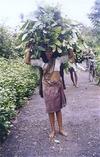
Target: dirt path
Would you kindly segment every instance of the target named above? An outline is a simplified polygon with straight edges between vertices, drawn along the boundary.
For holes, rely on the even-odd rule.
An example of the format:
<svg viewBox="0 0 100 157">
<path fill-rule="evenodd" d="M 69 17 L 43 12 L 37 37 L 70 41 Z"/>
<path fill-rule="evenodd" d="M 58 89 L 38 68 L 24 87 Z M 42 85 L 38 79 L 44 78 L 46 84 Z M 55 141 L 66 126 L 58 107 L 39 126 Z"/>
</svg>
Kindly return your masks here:
<svg viewBox="0 0 100 157">
<path fill-rule="evenodd" d="M 63 136 L 57 134 L 56 139 L 59 140 L 59 143 L 49 141 L 48 136 L 49 131 L 50 128 L 48 120 L 48 116 L 45 112 L 45 107 L 43 99 L 41 99 L 37 92 L 32 98 L 25 107 L 23 107 L 20 113 L 14 123 L 14 126 L 8 138 L 5 143 L 4 142 L 3 148 L 1 151 L 1 157 L 100 157 L 100 87 L 93 85 L 93 83 L 89 83 L 88 80 L 88 76 L 86 72 L 80 72 L 79 75 L 79 88 L 77 88 L 73 87 L 69 78 L 69 76 L 65 76 L 66 82 L 66 84 L 67 88 L 65 92 L 67 97 L 67 102 L 68 102 L 67 106 L 63 109 L 63 124 L 65 129 L 68 133 L 68 137 L 61 137 Z"/>
</svg>

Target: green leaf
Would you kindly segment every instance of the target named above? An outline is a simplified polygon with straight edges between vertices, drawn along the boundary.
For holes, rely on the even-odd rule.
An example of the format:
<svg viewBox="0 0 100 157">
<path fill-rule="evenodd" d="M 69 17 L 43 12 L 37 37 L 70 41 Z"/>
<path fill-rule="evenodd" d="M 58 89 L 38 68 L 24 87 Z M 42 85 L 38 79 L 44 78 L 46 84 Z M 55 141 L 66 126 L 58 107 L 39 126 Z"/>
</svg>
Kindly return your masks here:
<svg viewBox="0 0 100 157">
<path fill-rule="evenodd" d="M 23 30 L 27 29 L 28 25 L 29 25 L 29 21 L 27 20 L 23 25 L 21 28 L 21 30 Z"/>
<path fill-rule="evenodd" d="M 55 27 L 54 30 L 56 33 L 60 33 L 62 28 L 59 26 L 60 27 Z"/>
<path fill-rule="evenodd" d="M 38 28 L 37 27 L 41 25 L 41 23 L 42 22 L 39 21 L 35 22 L 35 24 L 33 26 L 32 30 L 34 31 Z"/>
<path fill-rule="evenodd" d="M 62 44 L 58 39 L 55 44 L 58 46 L 61 46 Z"/>
<path fill-rule="evenodd" d="M 38 50 L 41 51 L 45 51 L 45 50 L 42 46 L 38 46 Z"/>
<path fill-rule="evenodd" d="M 61 53 L 62 53 L 62 52 L 61 48 L 57 48 L 58 52 Z"/>
<path fill-rule="evenodd" d="M 65 28 L 64 30 L 61 31 L 61 34 L 65 34 L 66 32 Z"/>
<path fill-rule="evenodd" d="M 25 40 L 28 36 L 27 32 L 26 35 L 25 33 L 22 37 L 22 41 L 26 41 Z"/>
</svg>

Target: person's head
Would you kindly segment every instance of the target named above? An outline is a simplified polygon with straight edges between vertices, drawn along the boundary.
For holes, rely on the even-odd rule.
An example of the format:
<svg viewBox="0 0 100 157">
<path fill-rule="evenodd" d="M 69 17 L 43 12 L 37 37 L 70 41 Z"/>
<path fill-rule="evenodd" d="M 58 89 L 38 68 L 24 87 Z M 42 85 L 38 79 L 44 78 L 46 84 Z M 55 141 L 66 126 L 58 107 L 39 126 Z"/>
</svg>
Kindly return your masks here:
<svg viewBox="0 0 100 157">
<path fill-rule="evenodd" d="M 73 48 L 71 46 L 68 50 L 68 56 L 72 56 L 74 52 L 73 53 Z"/>
<path fill-rule="evenodd" d="M 73 52 L 76 53 L 76 48 L 73 48 Z M 80 49 L 80 51 L 81 51 L 81 50 Z"/>
<path fill-rule="evenodd" d="M 52 48 L 47 48 L 45 53 L 48 60 L 51 60 L 53 56 L 53 53 Z"/>
</svg>

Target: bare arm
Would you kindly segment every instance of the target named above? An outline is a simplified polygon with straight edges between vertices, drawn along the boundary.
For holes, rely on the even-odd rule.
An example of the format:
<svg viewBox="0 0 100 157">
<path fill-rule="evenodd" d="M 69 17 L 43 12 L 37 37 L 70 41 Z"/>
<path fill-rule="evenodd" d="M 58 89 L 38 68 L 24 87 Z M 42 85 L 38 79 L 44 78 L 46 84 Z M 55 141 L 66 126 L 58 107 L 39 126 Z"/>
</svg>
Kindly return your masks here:
<svg viewBox="0 0 100 157">
<path fill-rule="evenodd" d="M 25 53 L 24 59 L 24 63 L 29 64 L 31 64 L 31 54 L 28 48 Z"/>
<path fill-rule="evenodd" d="M 44 65 L 44 61 L 43 63 L 42 59 L 31 59 L 31 55 L 30 51 L 27 51 L 25 55 L 24 62 L 24 63 L 29 64 L 33 65 L 31 66 L 43 67 Z"/>
</svg>

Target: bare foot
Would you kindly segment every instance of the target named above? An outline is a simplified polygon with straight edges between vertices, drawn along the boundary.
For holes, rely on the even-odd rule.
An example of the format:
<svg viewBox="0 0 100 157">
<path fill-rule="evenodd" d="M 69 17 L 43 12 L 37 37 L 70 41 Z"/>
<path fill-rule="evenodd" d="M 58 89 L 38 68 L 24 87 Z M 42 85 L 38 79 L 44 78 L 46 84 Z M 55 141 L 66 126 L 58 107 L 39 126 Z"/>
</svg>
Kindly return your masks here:
<svg viewBox="0 0 100 157">
<path fill-rule="evenodd" d="M 73 83 L 73 86 L 75 86 L 75 83 Z"/>
<path fill-rule="evenodd" d="M 49 134 L 49 138 L 52 139 L 55 137 L 55 131 L 53 131 Z"/>
<path fill-rule="evenodd" d="M 79 87 L 76 83 L 75 86 L 77 89 Z"/>
<path fill-rule="evenodd" d="M 63 129 L 59 131 L 60 134 L 64 136 L 67 136 L 67 131 L 66 133 Z"/>
</svg>

